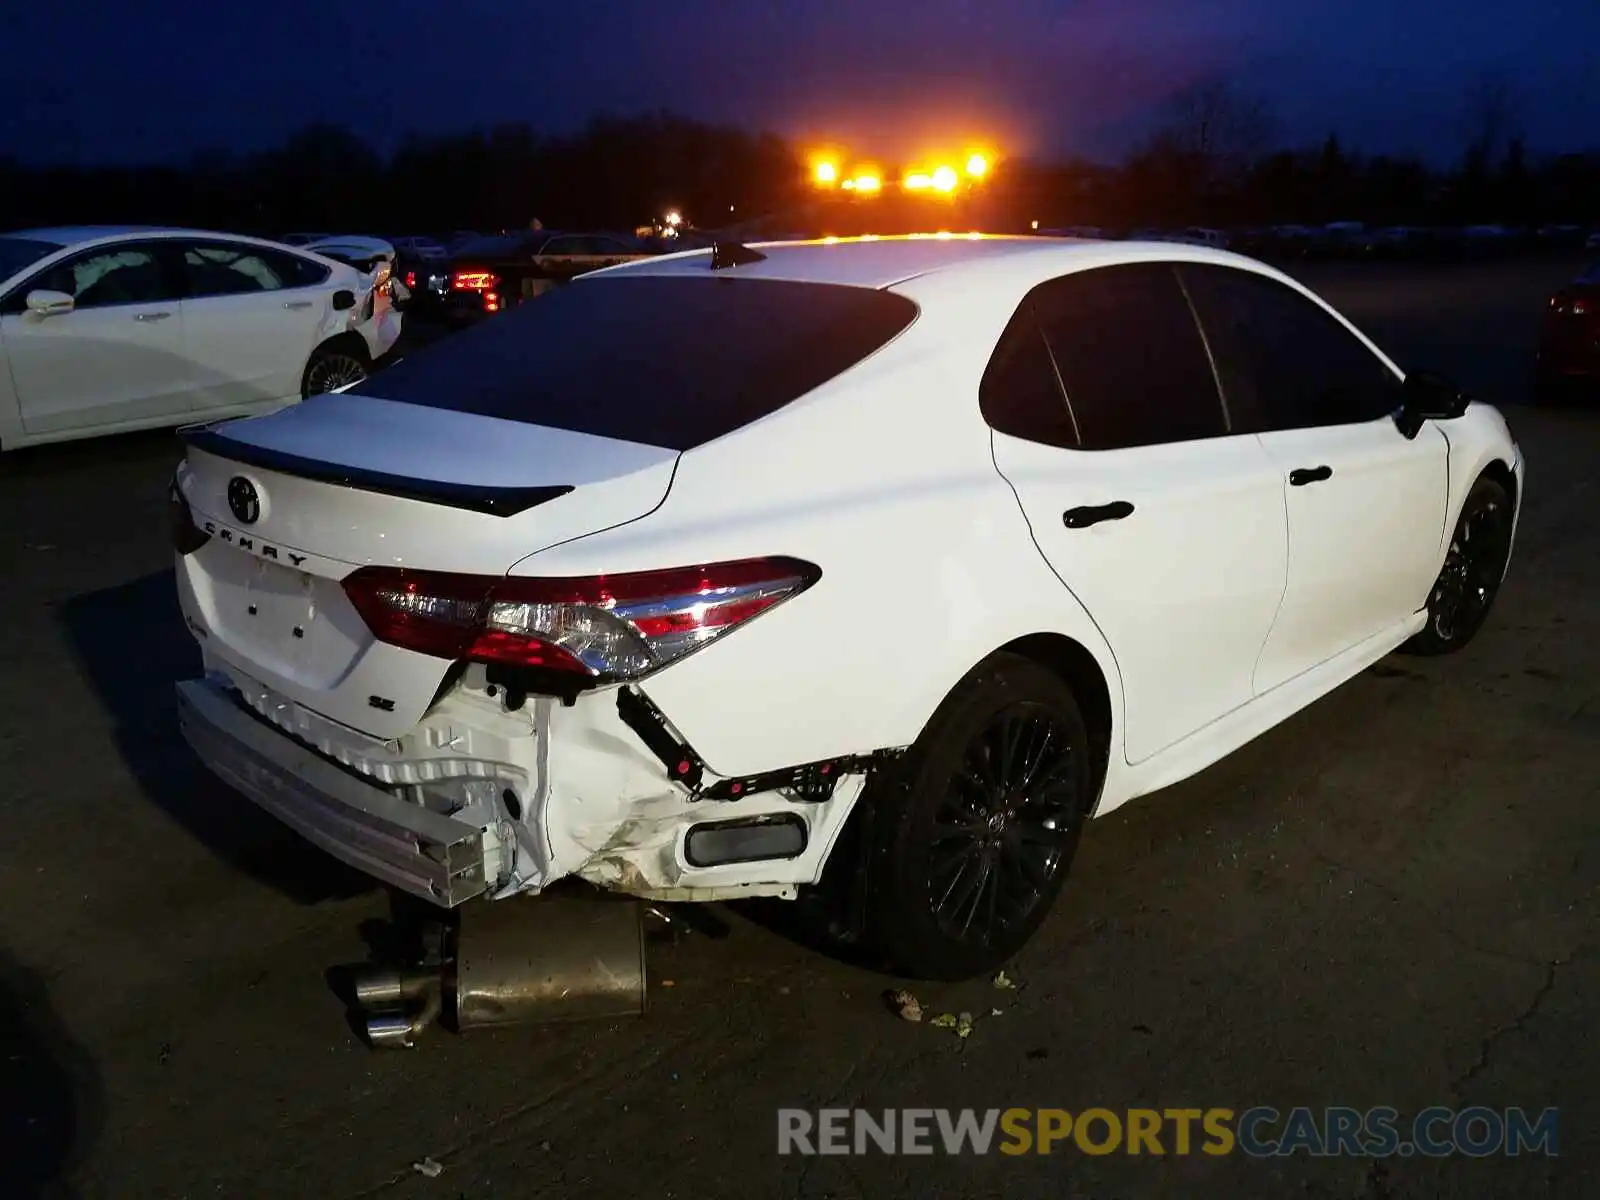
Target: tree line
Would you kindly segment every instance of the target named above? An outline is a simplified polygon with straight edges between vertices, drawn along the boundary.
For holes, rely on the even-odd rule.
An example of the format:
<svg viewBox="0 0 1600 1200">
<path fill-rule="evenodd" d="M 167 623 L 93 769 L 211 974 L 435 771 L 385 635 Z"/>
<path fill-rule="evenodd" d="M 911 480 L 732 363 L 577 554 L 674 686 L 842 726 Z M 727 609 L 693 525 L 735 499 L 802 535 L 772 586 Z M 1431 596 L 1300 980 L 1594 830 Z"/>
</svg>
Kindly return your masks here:
<svg viewBox="0 0 1600 1200">
<path fill-rule="evenodd" d="M 668 113 L 598 117 L 578 134 L 554 137 L 517 124 L 448 136 L 411 138 L 386 154 L 347 129 L 325 124 L 305 128 L 271 151 L 254 154 L 209 149 L 180 164 L 137 166 L 33 166 L 0 156 L 0 229 L 74 223 L 180 224 L 269 234 L 305 231 L 400 233 L 522 228 L 536 218 L 548 227 L 627 229 L 675 208 L 703 228 L 729 225 L 801 204 L 809 188 L 802 148 L 778 136 L 692 120 Z M 1175 97 L 1148 139 L 1121 164 L 1003 160 L 992 183 L 994 222 L 1016 228 L 1040 225 L 1158 226 L 1305 223 L 1357 220 L 1375 224 L 1600 224 L 1600 152 L 1530 157 L 1503 96 L 1485 89 L 1458 157 L 1448 165 L 1430 164 L 1417 157 L 1357 154 L 1331 132 L 1319 147 L 1282 149 L 1267 106 L 1225 83 L 1206 83 Z"/>
</svg>

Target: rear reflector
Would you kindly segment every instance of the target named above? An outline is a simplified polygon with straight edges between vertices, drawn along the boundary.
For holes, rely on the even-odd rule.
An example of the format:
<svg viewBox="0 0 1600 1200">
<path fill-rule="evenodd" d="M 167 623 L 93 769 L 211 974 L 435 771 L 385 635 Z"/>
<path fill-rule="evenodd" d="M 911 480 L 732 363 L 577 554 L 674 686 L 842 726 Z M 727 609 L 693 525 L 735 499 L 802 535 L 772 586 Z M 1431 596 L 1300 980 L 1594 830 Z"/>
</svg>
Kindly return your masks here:
<svg viewBox="0 0 1600 1200">
<path fill-rule="evenodd" d="M 699 824 L 692 826 L 685 838 L 684 857 L 691 867 L 704 867 L 765 860 L 796 858 L 806 849 L 807 829 L 803 819 L 792 813 Z"/>
<path fill-rule="evenodd" d="M 798 559 L 775 557 L 619 575 L 543 579 L 464 575 L 381 567 L 360 568 L 341 585 L 375 637 L 386 643 L 444 658 L 553 670 L 586 677 L 594 682 L 637 679 L 689 653 L 809 587 L 821 576 L 819 568 Z"/>
</svg>

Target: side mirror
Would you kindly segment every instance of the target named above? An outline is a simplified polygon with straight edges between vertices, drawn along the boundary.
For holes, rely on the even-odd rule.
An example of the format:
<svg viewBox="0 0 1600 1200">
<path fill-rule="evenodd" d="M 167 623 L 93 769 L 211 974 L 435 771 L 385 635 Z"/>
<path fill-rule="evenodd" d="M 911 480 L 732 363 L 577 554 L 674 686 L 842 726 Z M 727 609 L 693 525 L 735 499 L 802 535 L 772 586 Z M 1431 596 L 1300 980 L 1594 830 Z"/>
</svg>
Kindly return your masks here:
<svg viewBox="0 0 1600 1200">
<path fill-rule="evenodd" d="M 63 292 L 45 289 L 35 289 L 28 293 L 25 300 L 28 311 L 41 317 L 60 315 L 72 312 L 75 306 L 74 297 Z"/>
<path fill-rule="evenodd" d="M 1470 403 L 1470 398 L 1456 383 L 1441 375 L 1427 371 L 1411 371 L 1405 376 L 1401 390 L 1402 398 L 1401 408 L 1396 415 L 1396 422 L 1402 434 L 1409 439 L 1415 438 L 1426 420 L 1450 420 L 1462 416 Z"/>
<path fill-rule="evenodd" d="M 332 306 L 335 311 L 346 311 L 352 309 L 356 306 L 356 297 L 353 291 L 346 289 L 342 289 L 335 292 L 332 298 Z"/>
</svg>

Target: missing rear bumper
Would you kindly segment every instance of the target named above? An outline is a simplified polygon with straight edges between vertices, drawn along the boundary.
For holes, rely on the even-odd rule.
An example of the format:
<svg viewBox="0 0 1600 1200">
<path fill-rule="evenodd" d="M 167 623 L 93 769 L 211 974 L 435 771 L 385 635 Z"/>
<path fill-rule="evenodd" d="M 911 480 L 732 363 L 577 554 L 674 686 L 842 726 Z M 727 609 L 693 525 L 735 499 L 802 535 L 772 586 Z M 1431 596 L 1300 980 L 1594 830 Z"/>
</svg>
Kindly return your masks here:
<svg viewBox="0 0 1600 1200">
<path fill-rule="evenodd" d="M 691 746 L 673 732 L 664 714 L 644 693 L 633 687 L 622 687 L 617 692 L 617 710 L 621 719 L 662 763 L 669 779 L 685 786 L 692 800 L 731 802 L 764 792 L 784 791 L 803 803 L 823 804 L 831 799 L 840 779 L 852 775 L 865 775 L 899 758 L 900 750 L 881 750 L 866 754 L 842 756 L 747 776 L 722 779 L 705 784 L 706 763 Z"/>
<path fill-rule="evenodd" d="M 361 780 L 247 713 L 215 681 L 195 680 L 177 684 L 178 715 L 181 732 L 204 764 L 225 782 L 322 849 L 350 865 L 398 889 L 450 908 L 489 890 L 502 875 L 502 846 L 491 825 L 461 820 L 406 801 Z"/>
</svg>

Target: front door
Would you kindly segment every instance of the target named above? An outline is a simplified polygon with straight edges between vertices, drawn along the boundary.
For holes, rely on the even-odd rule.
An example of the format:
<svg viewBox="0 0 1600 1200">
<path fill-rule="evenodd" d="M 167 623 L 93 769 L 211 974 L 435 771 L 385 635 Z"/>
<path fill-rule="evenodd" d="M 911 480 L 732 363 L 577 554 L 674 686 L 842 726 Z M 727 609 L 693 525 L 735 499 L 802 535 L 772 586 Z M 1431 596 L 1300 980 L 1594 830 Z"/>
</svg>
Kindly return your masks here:
<svg viewBox="0 0 1600 1200">
<path fill-rule="evenodd" d="M 0 306 L 0 329 L 25 431 L 30 434 L 49 434 L 150 421 L 186 413 L 195 374 L 185 352 L 177 284 L 162 243 L 150 240 L 98 247 L 54 265 L 14 290 Z M 51 315 L 35 314 L 26 308 L 26 295 L 33 290 L 54 290 L 74 297 L 73 311 Z"/>
<path fill-rule="evenodd" d="M 1424 606 L 1440 566 L 1448 495 L 1448 442 L 1431 422 L 1408 440 L 1391 416 L 1400 403 L 1400 378 L 1341 320 L 1308 295 L 1270 277 L 1224 266 L 1186 264 L 1181 271 L 1202 321 L 1236 427 L 1255 430 L 1279 474 L 1289 525 L 1289 578 L 1284 600 L 1254 674 L 1257 693 L 1269 690 L 1401 623 Z"/>
</svg>

